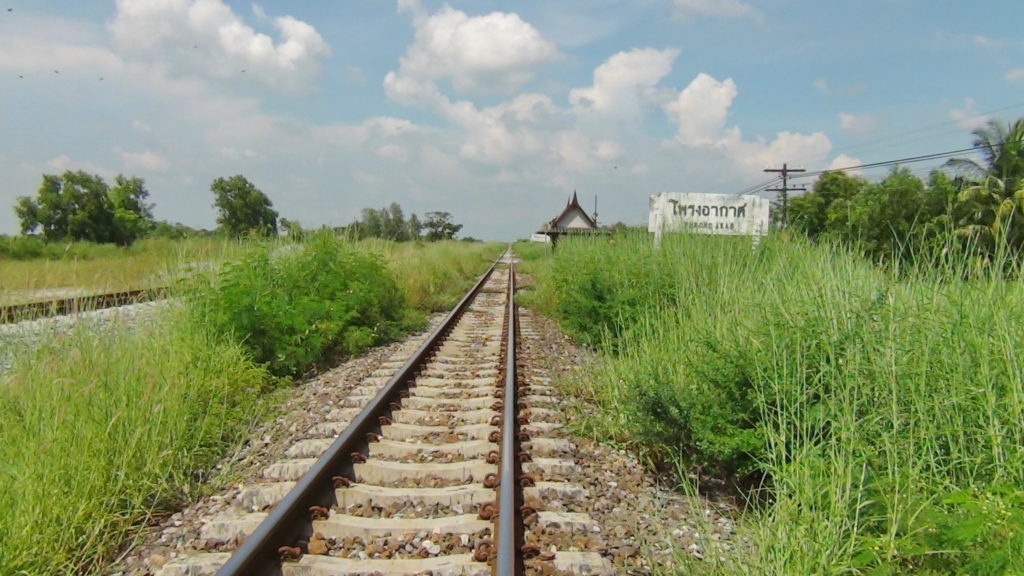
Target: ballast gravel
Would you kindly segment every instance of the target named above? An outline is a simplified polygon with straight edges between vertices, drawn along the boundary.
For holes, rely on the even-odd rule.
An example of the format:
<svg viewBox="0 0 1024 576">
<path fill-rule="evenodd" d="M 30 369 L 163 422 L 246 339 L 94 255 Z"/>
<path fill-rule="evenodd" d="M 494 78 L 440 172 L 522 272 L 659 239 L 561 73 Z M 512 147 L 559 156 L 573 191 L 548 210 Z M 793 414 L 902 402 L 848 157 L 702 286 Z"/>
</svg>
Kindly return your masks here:
<svg viewBox="0 0 1024 576">
<path fill-rule="evenodd" d="M 575 448 L 571 455 L 576 467 L 558 472 L 560 478 L 583 487 L 584 493 L 541 492 L 546 511 L 589 514 L 594 521 L 593 526 L 550 530 L 560 541 L 557 549 L 597 551 L 611 561 L 615 574 L 647 575 L 680 569 L 680 562 L 704 559 L 712 540 L 718 555 L 739 543 L 734 526 L 735 510 L 726 502 L 701 501 L 699 505 L 665 486 L 630 453 L 606 446 L 589 439 L 573 436 L 563 427 L 550 436 L 568 439 Z M 225 543 L 203 540 L 201 533 L 203 520 L 228 511 L 244 486 L 254 484 L 263 468 L 279 459 L 316 423 L 325 421 L 335 406 L 339 386 L 352 388 L 376 370 L 382 362 L 422 333 L 402 343 L 379 347 L 299 385 L 281 407 L 279 417 L 258 426 L 242 447 L 208 471 L 196 471 L 225 488 L 201 498 L 188 508 L 154 522 L 137 544 L 124 552 L 118 562 L 105 572 L 110 576 L 136 576 L 153 573 L 186 550 L 217 550 Z M 531 331 L 531 341 L 522 352 L 527 366 L 543 367 L 551 378 L 552 387 L 587 369 L 594 358 L 565 337 L 553 322 L 522 308 L 520 314 Z M 396 539 L 388 544 L 411 556 L 471 550 L 477 536 L 445 538 L 425 534 L 409 539 Z M 572 415 L 578 412 L 578 400 L 563 393 L 542 417 L 531 420 L 561 420 L 571 423 Z M 361 550 L 368 558 L 381 553 L 377 550 Z M 344 543 L 324 542 L 331 548 Z"/>
</svg>

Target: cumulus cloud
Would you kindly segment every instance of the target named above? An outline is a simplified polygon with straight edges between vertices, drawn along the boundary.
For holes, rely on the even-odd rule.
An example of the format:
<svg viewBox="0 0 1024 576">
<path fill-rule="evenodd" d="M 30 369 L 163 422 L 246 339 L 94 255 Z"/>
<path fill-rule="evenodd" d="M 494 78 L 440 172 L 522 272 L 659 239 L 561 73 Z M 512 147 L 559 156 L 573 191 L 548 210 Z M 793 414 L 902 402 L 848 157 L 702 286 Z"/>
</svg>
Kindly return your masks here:
<svg viewBox="0 0 1024 576">
<path fill-rule="evenodd" d="M 822 94 L 830 94 L 830 89 L 829 84 L 825 78 L 817 78 L 813 83 L 814 87 Z"/>
<path fill-rule="evenodd" d="M 671 70 L 679 51 L 672 49 L 660 50 L 645 48 L 616 53 L 598 67 L 593 73 L 593 86 L 570 90 L 569 101 L 578 111 L 587 111 L 616 116 L 623 116 L 637 113 L 645 99 L 650 99 L 654 92 L 654 88 Z"/>
<path fill-rule="evenodd" d="M 856 134 L 866 134 L 874 131 L 877 125 L 877 121 L 873 116 L 867 115 L 857 115 L 846 113 L 839 113 L 840 126 L 842 130 Z"/>
<path fill-rule="evenodd" d="M 1024 68 L 1016 68 L 1008 71 L 1006 75 L 1006 80 L 1010 82 L 1024 84 Z"/>
<path fill-rule="evenodd" d="M 255 9 L 259 20 L 269 20 L 277 32 L 277 40 L 248 26 L 223 0 L 117 0 L 115 13 L 108 25 L 115 44 L 125 57 L 159 62 L 171 69 L 197 72 L 216 77 L 225 77 L 243 74 L 275 86 L 299 87 L 319 70 L 319 61 L 330 54 L 330 48 L 313 26 L 289 16 L 270 18 L 260 9 Z"/>
<path fill-rule="evenodd" d="M 163 171 L 169 168 L 170 164 L 169 160 L 158 154 L 148 150 L 140 152 L 131 152 L 120 150 L 116 150 L 123 162 L 127 170 L 154 171 Z"/>
<path fill-rule="evenodd" d="M 726 18 L 757 16 L 756 10 L 748 4 L 739 0 L 673 0 L 678 14 L 685 18 L 690 19 L 703 16 Z"/>
<path fill-rule="evenodd" d="M 677 97 L 665 105 L 665 109 L 678 125 L 677 139 L 686 146 L 698 146 L 714 144 L 722 139 L 727 114 L 738 91 L 735 84 L 730 78 L 720 82 L 708 74 L 700 73 Z"/>
<path fill-rule="evenodd" d="M 950 119 L 956 121 L 961 128 L 968 131 L 972 131 L 983 126 L 988 123 L 990 117 L 977 112 L 975 102 L 973 98 L 965 98 L 963 107 L 950 110 L 949 115 Z"/>
<path fill-rule="evenodd" d="M 413 13 L 415 39 L 401 59 L 399 69 L 386 74 L 384 85 L 389 98 L 405 104 L 418 104 L 436 101 L 439 93 L 436 82 L 447 79 L 458 92 L 485 91 L 507 91 L 515 89 L 532 79 L 534 67 L 558 57 L 559 53 L 553 43 L 543 38 L 537 30 L 514 13 L 494 12 L 480 16 L 472 16 L 446 5 L 434 14 L 427 14 L 417 0 L 399 0 L 399 11 Z"/>
<path fill-rule="evenodd" d="M 861 159 L 844 154 L 839 154 L 831 161 L 826 170 L 839 170 L 862 165 L 863 161 Z M 859 169 L 855 170 L 847 170 L 848 173 L 852 175 L 859 175 L 863 172 Z"/>
<path fill-rule="evenodd" d="M 824 133 L 802 134 L 786 131 L 778 132 L 772 141 L 759 137 L 753 140 L 745 140 L 738 126 L 726 127 L 727 115 L 739 91 L 732 79 L 720 81 L 705 73 L 700 73 L 691 83 L 674 98 L 664 105 L 665 111 L 677 125 L 677 141 L 685 147 L 714 149 L 723 153 L 736 165 L 745 171 L 752 174 L 766 167 L 780 165 L 784 162 L 800 161 L 813 165 L 822 165 L 831 147 L 831 142 Z"/>
</svg>

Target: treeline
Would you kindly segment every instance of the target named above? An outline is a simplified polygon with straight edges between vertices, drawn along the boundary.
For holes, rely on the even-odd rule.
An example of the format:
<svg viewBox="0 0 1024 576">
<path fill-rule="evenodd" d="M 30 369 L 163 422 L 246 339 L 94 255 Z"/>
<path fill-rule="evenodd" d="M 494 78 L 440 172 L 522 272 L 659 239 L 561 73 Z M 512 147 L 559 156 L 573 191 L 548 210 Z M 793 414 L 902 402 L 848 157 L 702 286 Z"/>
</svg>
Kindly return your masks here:
<svg viewBox="0 0 1024 576">
<path fill-rule="evenodd" d="M 14 210 L 19 220 L 21 235 L 37 234 L 47 242 L 80 241 L 127 246 L 144 237 L 158 236 L 176 238 L 210 235 L 211 231 L 194 229 L 179 223 L 156 221 L 152 215 L 153 204 L 145 202 L 150 195 L 142 178 L 117 175 L 112 186 L 107 184 L 101 176 L 80 171 L 68 171 L 58 175 L 44 175 L 35 197 L 18 197 Z M 218 214 L 218 233 L 234 236 L 276 236 L 278 215 L 267 196 L 240 174 L 229 178 L 217 178 L 210 184 Z"/>
<path fill-rule="evenodd" d="M 101 176 L 80 171 L 67 171 L 59 175 L 44 175 L 35 197 L 18 197 L 14 210 L 20 222 L 21 237 L 13 238 L 0 237 L 0 256 L 17 257 L 36 257 L 53 252 L 52 243 L 86 242 L 127 246 L 144 237 L 182 238 L 217 234 L 233 237 L 266 237 L 278 235 L 279 231 L 290 237 L 301 237 L 306 233 L 298 222 L 280 217 L 266 194 L 242 175 L 216 179 L 209 185 L 217 212 L 217 230 L 211 231 L 191 228 L 182 224 L 155 220 L 144 180 L 136 177 L 115 176 L 113 185 L 108 185 Z M 334 228 L 335 232 L 357 239 L 378 238 L 396 241 L 437 241 L 455 238 L 463 225 L 453 223 L 451 213 L 441 211 L 427 212 L 423 221 L 414 213 L 406 218 L 400 205 L 394 202 L 382 209 L 365 208 L 360 219 L 347 226 Z"/>
<path fill-rule="evenodd" d="M 400 205 L 393 202 L 386 207 L 379 209 L 366 208 L 362 210 L 361 218 L 346 227 L 346 233 L 355 239 L 378 238 L 400 242 L 421 240 L 430 242 L 442 240 L 453 239 L 463 226 L 452 222 L 451 213 L 441 211 L 427 212 L 422 222 L 415 213 L 406 218 Z"/>
<path fill-rule="evenodd" d="M 811 192 L 790 200 L 788 219 L 791 227 L 806 233 L 811 239 L 826 239 L 854 245 L 875 261 L 936 259 L 953 249 L 962 250 L 988 261 L 1000 256 L 1005 262 L 1019 262 L 1024 246 L 1024 118 L 1008 125 L 994 121 L 975 131 L 973 144 L 982 153 L 981 161 L 959 158 L 948 161 L 944 170 L 932 171 L 925 182 L 906 168 L 896 168 L 881 182 L 875 183 L 841 172 L 829 172 L 822 175 Z"/>
</svg>

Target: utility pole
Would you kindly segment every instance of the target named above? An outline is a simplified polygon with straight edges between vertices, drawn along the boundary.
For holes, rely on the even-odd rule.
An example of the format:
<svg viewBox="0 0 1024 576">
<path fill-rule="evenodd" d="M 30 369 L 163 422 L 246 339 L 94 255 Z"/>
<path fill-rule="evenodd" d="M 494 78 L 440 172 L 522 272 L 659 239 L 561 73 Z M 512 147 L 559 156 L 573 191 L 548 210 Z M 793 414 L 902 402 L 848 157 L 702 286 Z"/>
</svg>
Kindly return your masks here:
<svg viewBox="0 0 1024 576">
<path fill-rule="evenodd" d="M 806 185 L 801 185 L 792 187 L 788 186 L 788 174 L 798 172 L 805 172 L 806 170 L 802 168 L 788 168 L 788 164 L 784 163 L 782 169 L 765 168 L 763 172 L 781 173 L 782 183 L 781 187 L 765 189 L 766 191 L 775 192 L 779 192 L 782 205 L 782 214 L 780 220 L 781 227 L 786 227 L 788 223 L 788 194 L 789 190 L 802 191 L 806 190 Z"/>
</svg>

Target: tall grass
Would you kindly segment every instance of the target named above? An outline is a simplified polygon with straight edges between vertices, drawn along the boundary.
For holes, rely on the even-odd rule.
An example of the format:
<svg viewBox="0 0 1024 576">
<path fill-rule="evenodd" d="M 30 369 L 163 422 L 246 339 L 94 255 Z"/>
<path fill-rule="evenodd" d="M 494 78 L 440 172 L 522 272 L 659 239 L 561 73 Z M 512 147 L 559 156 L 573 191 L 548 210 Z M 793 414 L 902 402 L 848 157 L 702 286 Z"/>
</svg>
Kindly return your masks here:
<svg viewBox="0 0 1024 576">
<path fill-rule="evenodd" d="M 189 273 L 196 267 L 202 268 L 212 262 L 233 256 L 244 244 L 239 241 L 221 238 L 196 238 L 181 240 L 158 238 L 143 239 L 129 247 L 83 243 L 71 243 L 64 245 L 44 244 L 37 238 L 9 238 L 7 243 L 38 243 L 45 247 L 37 256 L 35 252 L 18 253 L 18 257 L 5 256 L 0 250 L 0 304 L 20 303 L 73 294 L 107 292 L 166 285 Z"/>
<path fill-rule="evenodd" d="M 453 241 L 443 241 L 423 244 L 413 243 L 388 243 L 384 252 L 387 256 L 389 268 L 398 280 L 411 306 L 417 309 L 433 312 L 445 311 L 453 307 L 464 294 L 475 278 L 482 274 L 504 249 L 504 245 L 497 243 L 473 243 Z"/>
<path fill-rule="evenodd" d="M 150 520 L 194 498 L 209 469 L 279 397 L 267 393 L 290 381 L 270 374 L 295 376 L 333 351 L 353 353 L 371 344 L 397 337 L 412 311 L 403 293 L 414 293 L 427 277 L 446 293 L 435 301 L 421 296 L 420 305 L 431 306 L 467 289 L 500 249 L 465 243 L 401 247 L 346 243 L 324 234 L 313 234 L 302 244 L 269 242 L 233 248 L 237 256 L 180 287 L 186 297 L 158 320 L 108 326 L 82 323 L 69 333 L 52 332 L 15 346 L 13 366 L 0 376 L 0 574 L 99 574 Z"/>
<path fill-rule="evenodd" d="M 121 325 L 105 328 L 82 325 L 67 334 L 55 334 L 35 349 L 21 351 L 10 371 L 0 379 L 0 574 L 80 574 L 97 572 L 151 516 L 186 501 L 201 471 L 212 465 L 255 417 L 266 373 L 251 363 L 240 346 L 204 328 L 179 309 L 139 329 Z"/>
<path fill-rule="evenodd" d="M 999 274 L 965 280 L 931 272 L 898 275 L 883 272 L 836 248 L 770 239 L 752 251 L 748 240 L 673 236 L 656 252 L 642 236 L 560 245 L 550 269 L 555 312 L 570 330 L 605 350 L 596 375 L 576 386 L 598 409 L 583 421 L 586 432 L 646 447 L 654 456 L 683 453 L 691 464 L 735 480 L 761 481 L 750 519 L 754 544 L 736 561 L 712 568 L 719 573 L 813 574 L 828 573 L 925 574 L 940 573 L 1001 574 L 1024 570 L 1024 373 L 1020 350 L 1024 349 L 1024 286 Z"/>
</svg>

